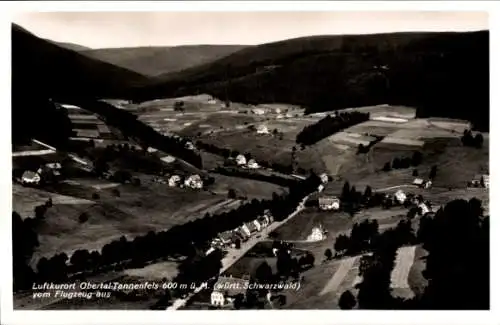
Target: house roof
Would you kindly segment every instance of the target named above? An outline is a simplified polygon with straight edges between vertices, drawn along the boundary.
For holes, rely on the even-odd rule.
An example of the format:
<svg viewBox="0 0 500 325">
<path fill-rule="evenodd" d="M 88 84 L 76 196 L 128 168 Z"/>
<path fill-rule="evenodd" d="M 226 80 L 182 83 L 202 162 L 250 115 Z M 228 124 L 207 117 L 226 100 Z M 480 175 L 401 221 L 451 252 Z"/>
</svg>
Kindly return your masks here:
<svg viewBox="0 0 500 325">
<path fill-rule="evenodd" d="M 31 171 L 27 170 L 29 171 L 25 171 L 22 175 L 23 180 L 24 179 L 31 180 L 40 180 L 40 177 L 38 173 Z"/>
<path fill-rule="evenodd" d="M 248 228 L 250 231 L 257 230 L 257 226 L 255 225 L 253 221 L 249 222 L 244 224 L 248 227 Z"/>
<path fill-rule="evenodd" d="M 332 196 L 325 196 L 318 198 L 319 203 L 322 204 L 330 204 L 336 202 L 337 202 L 340 200 L 336 197 Z"/>
<path fill-rule="evenodd" d="M 220 232 L 219 236 L 222 240 L 227 241 L 231 240 L 233 236 L 233 233 L 230 231 L 226 231 L 221 233 Z"/>
<path fill-rule="evenodd" d="M 247 286 L 249 280 L 242 279 L 238 278 L 220 276 L 217 282 L 214 286 L 214 291 L 225 293 L 229 296 L 234 296 L 240 294 L 245 294 Z"/>
</svg>

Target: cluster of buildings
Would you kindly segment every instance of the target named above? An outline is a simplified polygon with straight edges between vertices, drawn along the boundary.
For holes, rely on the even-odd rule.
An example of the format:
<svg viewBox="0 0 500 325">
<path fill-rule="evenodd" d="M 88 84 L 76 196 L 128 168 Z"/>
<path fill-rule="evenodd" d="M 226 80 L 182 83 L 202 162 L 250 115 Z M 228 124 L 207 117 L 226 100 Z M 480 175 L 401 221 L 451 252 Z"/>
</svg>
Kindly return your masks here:
<svg viewBox="0 0 500 325">
<path fill-rule="evenodd" d="M 199 175 L 195 174 L 185 177 L 180 175 L 174 174 L 168 177 L 166 181 L 161 178 L 156 178 L 152 180 L 159 183 L 166 184 L 171 187 L 178 187 L 182 188 L 187 187 L 194 189 L 203 189 L 203 180 Z"/>
<path fill-rule="evenodd" d="M 260 232 L 269 226 L 274 220 L 272 215 L 268 209 L 262 215 L 251 221 L 247 222 L 236 228 L 231 230 L 220 233 L 217 237 L 213 239 L 211 244 L 212 248 L 222 248 L 230 246 L 230 247 L 237 248 L 237 242 L 244 242 L 254 235 Z"/>
<path fill-rule="evenodd" d="M 32 185 L 33 186 L 39 185 L 43 182 L 48 182 L 55 181 L 59 180 L 62 176 L 62 165 L 58 162 L 53 162 L 51 163 L 46 163 L 42 165 L 35 171 L 31 170 L 27 170 L 22 173 L 21 177 L 18 181 L 23 185 L 28 186 Z"/>
<path fill-rule="evenodd" d="M 185 177 L 180 175 L 174 174 L 166 178 L 160 177 L 154 177 L 152 180 L 153 182 L 161 184 L 166 184 L 170 187 L 178 187 L 182 188 L 186 187 L 194 189 L 203 189 L 203 181 L 201 177 L 196 174 Z"/>
<path fill-rule="evenodd" d="M 234 157 L 234 161 L 236 165 L 243 168 L 256 169 L 260 168 L 260 165 L 253 159 L 249 159 L 247 160 L 245 156 L 241 154 L 239 154 L 235 159 Z"/>
</svg>

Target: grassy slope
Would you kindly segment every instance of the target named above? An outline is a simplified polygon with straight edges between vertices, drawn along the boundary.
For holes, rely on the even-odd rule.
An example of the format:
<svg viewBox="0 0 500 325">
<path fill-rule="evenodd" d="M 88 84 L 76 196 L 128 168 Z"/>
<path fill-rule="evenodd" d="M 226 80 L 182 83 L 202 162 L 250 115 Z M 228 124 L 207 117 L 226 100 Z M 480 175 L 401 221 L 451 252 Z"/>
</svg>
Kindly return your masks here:
<svg viewBox="0 0 500 325">
<path fill-rule="evenodd" d="M 466 118 L 479 117 L 483 124 L 488 124 L 489 70 L 488 61 L 489 33 L 484 31 L 467 33 L 403 33 L 353 36 L 320 36 L 295 39 L 249 47 L 214 62 L 158 77 L 155 85 L 139 89 L 137 96 L 146 98 L 161 95 L 182 95 L 198 92 L 208 93 L 223 98 L 227 95 L 232 100 L 252 103 L 281 102 L 306 106 L 314 111 L 383 103 L 395 103 L 418 106 L 420 115 L 428 114 Z"/>
<path fill-rule="evenodd" d="M 214 61 L 244 48 L 246 46 L 240 45 L 195 45 L 194 46 L 152 47 L 111 48 L 90 50 L 81 52 L 86 56 L 106 62 L 149 76 L 156 76 L 185 69 L 202 64 Z"/>
</svg>

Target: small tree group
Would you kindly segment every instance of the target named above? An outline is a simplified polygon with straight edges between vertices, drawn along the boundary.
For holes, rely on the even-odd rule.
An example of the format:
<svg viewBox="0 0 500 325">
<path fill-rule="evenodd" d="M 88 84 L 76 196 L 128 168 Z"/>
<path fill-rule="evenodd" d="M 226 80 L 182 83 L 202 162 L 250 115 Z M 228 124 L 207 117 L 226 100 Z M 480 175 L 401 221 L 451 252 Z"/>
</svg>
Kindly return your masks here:
<svg viewBox="0 0 500 325">
<path fill-rule="evenodd" d="M 481 133 L 477 133 L 474 137 L 471 130 L 467 129 L 465 131 L 464 129 L 463 137 L 462 135 L 461 140 L 464 146 L 466 146 L 480 148 L 482 147 L 484 140 L 483 136 Z"/>
<path fill-rule="evenodd" d="M 419 151 L 415 151 L 412 156 L 413 157 L 396 157 L 391 161 L 393 162 L 387 162 L 384 164 L 383 171 L 389 171 L 392 169 L 403 169 L 410 168 L 411 166 L 415 167 L 421 164 L 423 159 L 423 154 Z"/>
</svg>

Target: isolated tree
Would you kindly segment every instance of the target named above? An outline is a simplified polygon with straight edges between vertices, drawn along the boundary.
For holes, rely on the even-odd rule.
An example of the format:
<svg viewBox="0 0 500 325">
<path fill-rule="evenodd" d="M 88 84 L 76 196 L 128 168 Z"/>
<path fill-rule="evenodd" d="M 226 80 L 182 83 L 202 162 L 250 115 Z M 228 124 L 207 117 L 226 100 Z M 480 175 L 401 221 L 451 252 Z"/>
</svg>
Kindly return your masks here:
<svg viewBox="0 0 500 325">
<path fill-rule="evenodd" d="M 324 253 L 326 260 L 331 260 L 333 256 L 333 254 L 331 250 L 332 249 L 326 249 Z"/>
<path fill-rule="evenodd" d="M 115 187 L 112 191 L 112 194 L 117 197 L 120 197 L 120 191 L 117 189 Z"/>
<path fill-rule="evenodd" d="M 364 192 L 364 196 L 366 199 L 371 198 L 373 193 L 372 188 L 368 185 L 367 185 Z"/>
<path fill-rule="evenodd" d="M 341 199 L 344 201 L 348 202 L 350 201 L 350 197 L 351 191 L 350 185 L 348 181 L 347 180 L 344 184 L 341 195 Z"/>
<path fill-rule="evenodd" d="M 412 156 L 411 161 L 411 165 L 416 166 L 420 165 L 422 161 L 422 153 L 419 151 L 415 151 Z"/>
<path fill-rule="evenodd" d="M 257 268 L 255 274 L 255 276 L 256 280 L 260 283 L 269 283 L 272 279 L 273 274 L 271 268 L 267 262 L 262 262 Z"/>
<path fill-rule="evenodd" d="M 231 188 L 228 191 L 228 198 L 231 199 L 236 199 L 237 195 L 235 190 Z"/>
<path fill-rule="evenodd" d="M 88 221 L 89 217 L 88 213 L 84 212 L 80 214 L 79 217 L 79 222 L 82 223 L 86 223 L 84 222 Z"/>
<path fill-rule="evenodd" d="M 348 290 L 347 290 L 345 291 L 344 291 L 339 300 L 339 307 L 344 310 L 349 310 L 353 309 L 356 305 L 356 299 L 352 293 Z"/>
<path fill-rule="evenodd" d="M 344 234 L 340 234 L 336 239 L 334 246 L 334 250 L 337 252 L 342 253 L 346 251 L 349 247 L 350 243 L 350 239 L 348 236 Z"/>
<path fill-rule="evenodd" d="M 435 165 L 433 165 L 429 174 L 429 178 L 432 179 L 434 179 L 436 177 L 437 171 L 437 166 Z"/>
<path fill-rule="evenodd" d="M 397 169 L 401 168 L 401 162 L 399 158 L 394 158 L 392 162 L 392 167 L 393 169 Z"/>
<path fill-rule="evenodd" d="M 481 148 L 483 145 L 484 139 L 482 134 L 481 133 L 477 133 L 475 137 L 474 138 L 474 143 L 476 147 Z"/>
</svg>

